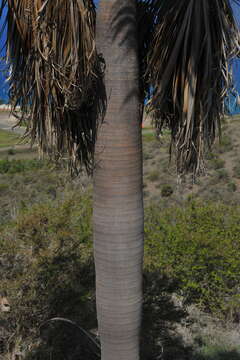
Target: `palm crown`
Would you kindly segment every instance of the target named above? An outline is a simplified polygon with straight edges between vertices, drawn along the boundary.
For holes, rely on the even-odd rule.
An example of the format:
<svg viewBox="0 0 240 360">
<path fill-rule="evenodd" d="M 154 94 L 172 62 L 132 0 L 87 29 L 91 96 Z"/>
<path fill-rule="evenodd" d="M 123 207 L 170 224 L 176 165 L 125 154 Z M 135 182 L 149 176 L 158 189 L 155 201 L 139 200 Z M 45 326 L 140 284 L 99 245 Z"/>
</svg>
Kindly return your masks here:
<svg viewBox="0 0 240 360">
<path fill-rule="evenodd" d="M 13 111 L 18 115 L 17 108 L 21 108 L 20 122 L 27 119 L 27 132 L 33 141 L 37 140 L 42 151 L 57 159 L 67 150 L 69 154 L 71 168 L 77 170 L 83 164 L 91 172 L 97 124 L 105 107 L 104 89 L 102 81 L 104 73 L 104 59 L 100 57 L 101 49 L 95 49 L 95 24 L 96 12 L 93 0 L 58 0 L 52 1 L 36 0 L 2 0 L 1 14 L 5 5 L 8 4 L 8 19 L 7 55 L 10 72 L 10 95 Z M 230 60 L 240 54 L 240 37 L 229 0 L 144 0 L 137 0 L 137 12 L 139 53 L 141 109 L 147 97 L 149 109 L 152 113 L 158 132 L 165 126 L 170 127 L 172 135 L 172 148 L 176 153 L 178 172 L 189 170 L 200 173 L 203 168 L 204 145 L 210 146 L 215 138 L 216 130 L 220 130 L 220 121 L 224 111 L 224 99 L 233 86 Z"/>
</svg>

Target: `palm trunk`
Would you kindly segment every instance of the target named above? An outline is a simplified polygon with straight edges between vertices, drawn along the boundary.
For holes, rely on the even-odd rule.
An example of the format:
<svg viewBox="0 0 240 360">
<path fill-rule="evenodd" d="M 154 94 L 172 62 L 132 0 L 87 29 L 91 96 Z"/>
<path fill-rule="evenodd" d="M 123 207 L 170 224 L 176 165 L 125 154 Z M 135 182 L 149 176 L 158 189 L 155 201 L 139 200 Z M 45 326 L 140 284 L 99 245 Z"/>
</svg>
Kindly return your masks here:
<svg viewBox="0 0 240 360">
<path fill-rule="evenodd" d="M 95 155 L 94 188 L 94 248 L 96 272 L 96 289 L 98 322 L 102 353 L 102 360 L 139 360 L 139 337 L 141 321 L 142 293 L 143 224 L 142 177 L 142 155 L 141 132 L 139 114 L 139 84 L 138 61 L 136 33 L 136 0 L 102 0 L 98 11 L 97 30 L 97 39 L 98 51 L 102 53 L 106 63 L 105 83 L 108 101 L 106 115 L 103 123 L 99 129 Z"/>
</svg>

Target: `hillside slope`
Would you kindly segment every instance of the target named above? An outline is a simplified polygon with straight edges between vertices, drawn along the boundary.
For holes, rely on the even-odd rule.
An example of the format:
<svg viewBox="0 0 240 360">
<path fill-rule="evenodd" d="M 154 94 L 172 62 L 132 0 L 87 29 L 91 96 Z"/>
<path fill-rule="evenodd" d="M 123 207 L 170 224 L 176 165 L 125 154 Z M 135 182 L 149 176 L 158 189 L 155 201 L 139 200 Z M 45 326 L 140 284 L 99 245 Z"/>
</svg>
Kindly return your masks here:
<svg viewBox="0 0 240 360">
<path fill-rule="evenodd" d="M 158 200 L 163 201 L 167 199 L 168 204 L 179 203 L 192 197 L 198 197 L 209 200 L 239 203 L 240 197 L 240 116 L 227 117 L 223 127 L 222 136 L 220 142 L 217 139 L 211 153 L 207 154 L 205 175 L 197 178 L 194 183 L 190 175 L 182 179 L 177 178 L 174 160 L 169 164 L 169 156 L 168 152 L 169 144 L 169 136 L 165 135 L 161 139 L 156 140 L 153 134 L 149 133 L 149 130 L 143 130 L 144 146 L 144 185 L 145 199 L 156 201 Z"/>
</svg>

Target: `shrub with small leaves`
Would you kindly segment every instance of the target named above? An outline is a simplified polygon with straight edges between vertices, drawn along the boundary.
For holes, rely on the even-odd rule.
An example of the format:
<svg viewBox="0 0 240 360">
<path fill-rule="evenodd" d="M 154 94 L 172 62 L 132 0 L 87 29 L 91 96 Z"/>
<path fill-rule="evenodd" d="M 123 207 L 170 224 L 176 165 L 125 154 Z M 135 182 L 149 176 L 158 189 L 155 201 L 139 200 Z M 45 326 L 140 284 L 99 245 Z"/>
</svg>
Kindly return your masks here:
<svg viewBox="0 0 240 360">
<path fill-rule="evenodd" d="M 15 222 L 10 223 L 2 228 L 0 240 L 0 289 L 6 290 L 12 306 L 12 310 L 8 317 L 8 323 L 12 333 L 12 341 L 14 342 L 17 336 L 21 336 L 22 344 L 33 344 L 36 340 L 39 344 L 39 326 L 47 320 L 53 317 L 65 317 L 73 320 L 88 329 L 96 327 L 95 320 L 94 270 L 92 252 L 92 236 L 91 219 L 92 213 L 91 198 L 90 194 L 73 194 L 75 195 L 60 201 L 37 204 L 31 208 L 23 207 Z M 51 344 L 46 347 L 53 346 L 53 357 L 62 360 L 67 358 L 67 353 L 71 353 L 68 344 L 72 340 L 70 336 L 63 342 L 66 327 L 62 327 L 61 331 L 56 327 Z M 80 341 L 79 333 L 70 335 Z M 38 358 L 37 354 L 31 357 L 29 353 L 27 359 L 34 359 Z M 61 336 L 62 342 L 56 343 Z"/>
<path fill-rule="evenodd" d="M 228 191 L 233 192 L 235 192 L 237 190 L 237 186 L 235 182 L 229 182 L 227 185 Z"/>
<path fill-rule="evenodd" d="M 31 170 L 38 169 L 44 166 L 46 164 L 42 161 L 38 160 L 18 160 L 12 159 L 14 160 L 3 159 L 5 160 L 0 160 L 0 174 L 14 174 L 24 172 L 28 170 Z"/>
<path fill-rule="evenodd" d="M 12 148 L 8 150 L 8 155 L 14 155 L 15 154 L 15 150 Z"/>
<path fill-rule="evenodd" d="M 229 174 L 228 174 L 227 170 L 223 169 L 218 169 L 216 172 L 216 176 L 218 180 L 227 180 L 229 178 Z"/>
<path fill-rule="evenodd" d="M 161 196 L 164 197 L 168 197 L 172 195 L 174 191 L 173 190 L 172 186 L 168 185 L 164 185 L 161 190 Z"/>
<path fill-rule="evenodd" d="M 206 310 L 216 313 L 220 316 L 233 316 L 239 311 L 240 303 L 239 283 L 240 279 L 240 260 L 239 256 L 240 248 L 240 206 L 226 205 L 219 203 L 202 203 L 198 201 L 190 201 L 182 208 L 175 207 L 163 210 L 160 206 L 152 205 L 146 209 L 145 240 L 145 267 L 151 271 L 158 271 L 169 278 L 178 282 L 182 293 L 188 301 L 197 303 Z"/>
</svg>

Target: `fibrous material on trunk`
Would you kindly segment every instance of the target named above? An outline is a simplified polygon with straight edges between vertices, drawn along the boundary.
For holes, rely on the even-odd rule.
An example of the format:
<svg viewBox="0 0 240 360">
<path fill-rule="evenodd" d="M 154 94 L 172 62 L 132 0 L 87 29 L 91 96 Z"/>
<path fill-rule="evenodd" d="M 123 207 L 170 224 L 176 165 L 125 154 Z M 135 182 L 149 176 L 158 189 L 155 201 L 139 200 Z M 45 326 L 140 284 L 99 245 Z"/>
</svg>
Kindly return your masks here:
<svg viewBox="0 0 240 360">
<path fill-rule="evenodd" d="M 148 0 L 139 2 L 139 29 L 150 29 L 147 38 L 143 35 L 140 50 L 144 55 L 145 59 L 142 63 L 142 72 L 146 68 L 145 75 L 144 89 L 150 98 L 149 109 L 153 112 L 156 126 L 160 132 L 164 126 L 170 127 L 172 134 L 172 148 L 176 154 L 178 172 L 182 173 L 189 170 L 195 173 L 201 172 L 204 167 L 203 161 L 204 149 L 209 147 L 215 139 L 216 129 L 220 130 L 220 120 L 224 113 L 224 100 L 233 86 L 231 66 L 231 60 L 240 54 L 240 37 L 229 0 Z M 238 5 L 240 0 L 234 0 Z"/>
<path fill-rule="evenodd" d="M 59 158 L 68 151 L 71 168 L 78 169 L 81 163 L 85 164 L 87 170 L 91 170 L 96 131 L 96 119 L 98 111 L 96 99 L 101 76 L 101 63 L 95 47 L 95 8 L 93 0 L 2 0 L 2 13 L 4 6 L 8 5 L 7 26 L 7 59 L 10 71 L 9 79 L 10 85 L 10 96 L 13 112 L 20 117 L 19 124 L 26 121 L 27 129 L 26 134 L 30 135 L 33 142 L 37 141 L 42 151 L 47 153 L 53 158 Z"/>
</svg>

